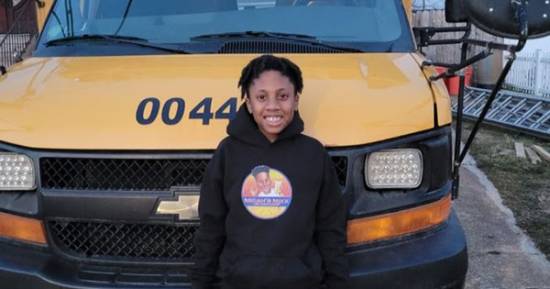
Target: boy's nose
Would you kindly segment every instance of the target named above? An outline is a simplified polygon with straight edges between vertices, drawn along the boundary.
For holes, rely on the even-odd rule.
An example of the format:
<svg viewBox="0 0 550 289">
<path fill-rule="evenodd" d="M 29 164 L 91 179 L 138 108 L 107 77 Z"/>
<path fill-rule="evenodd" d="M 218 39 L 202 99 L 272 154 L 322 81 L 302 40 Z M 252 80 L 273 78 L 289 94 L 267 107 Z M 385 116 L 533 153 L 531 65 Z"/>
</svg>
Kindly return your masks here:
<svg viewBox="0 0 550 289">
<path fill-rule="evenodd" d="M 276 98 L 277 97 L 270 97 L 269 96 L 268 101 L 266 105 L 266 108 L 270 110 L 275 110 L 279 109 L 279 104 Z"/>
</svg>

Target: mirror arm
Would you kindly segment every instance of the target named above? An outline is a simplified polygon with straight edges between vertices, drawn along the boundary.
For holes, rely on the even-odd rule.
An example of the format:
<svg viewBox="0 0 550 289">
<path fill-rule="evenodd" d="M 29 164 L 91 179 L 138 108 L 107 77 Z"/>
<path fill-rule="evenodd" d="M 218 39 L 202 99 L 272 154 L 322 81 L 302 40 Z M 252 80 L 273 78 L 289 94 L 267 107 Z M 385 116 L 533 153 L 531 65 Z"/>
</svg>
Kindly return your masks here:
<svg viewBox="0 0 550 289">
<path fill-rule="evenodd" d="M 463 58 L 460 64 L 450 67 L 447 71 L 442 73 L 438 75 L 432 76 L 428 79 L 431 81 L 436 81 L 442 78 L 448 78 L 453 76 L 459 71 L 471 65 L 488 57 L 493 54 L 492 49 L 488 49 L 484 50 L 478 54 L 468 59 L 467 60 L 465 56 L 467 51 L 465 53 L 463 49 L 467 49 L 467 48 L 468 43 L 463 44 L 462 58 Z M 466 48 L 463 47 L 466 46 Z"/>
<path fill-rule="evenodd" d="M 514 52 L 518 52 L 522 50 L 526 43 L 529 36 L 529 25 L 527 9 L 528 4 L 528 0 L 512 0 L 512 6 L 515 11 L 516 19 L 519 25 L 520 36 L 519 41 L 517 45 L 514 50 Z"/>
<path fill-rule="evenodd" d="M 460 157 L 456 161 L 456 165 L 460 166 L 464 159 L 477 133 L 481 123 L 485 120 L 485 117 L 489 110 L 498 92 L 501 88 L 504 83 L 506 77 L 511 69 L 512 65 L 516 58 L 516 54 L 512 53 L 507 62 L 496 84 L 496 85 L 488 99 L 479 117 L 476 122 L 464 147 L 461 152 Z"/>
<path fill-rule="evenodd" d="M 457 102 L 457 112 L 455 132 L 454 157 L 453 159 L 455 160 L 459 159 L 460 155 L 461 142 L 462 136 L 463 112 L 464 103 L 465 81 L 465 74 L 461 71 L 459 82 L 459 92 Z M 459 175 L 460 164 L 454 162 L 452 170 L 452 185 L 451 196 L 453 200 L 458 198 L 459 194 L 460 173 Z M 466 62 L 469 43 L 463 42 L 461 50 L 461 61 L 462 63 Z"/>
<path fill-rule="evenodd" d="M 459 170 L 470 148 L 496 97 L 504 84 L 505 80 L 511 69 L 513 64 L 517 57 L 517 53 L 524 48 L 528 38 L 530 37 L 529 16 L 527 12 L 528 0 L 508 0 L 512 7 L 517 25 L 516 31 L 512 32 L 505 30 L 499 31 L 498 29 L 492 32 L 496 35 L 509 34 L 518 36 L 518 40 L 515 45 L 511 45 L 492 42 L 474 39 L 470 39 L 471 29 L 470 21 L 467 22 L 467 29 L 462 39 L 431 40 L 435 34 L 441 32 L 454 32 L 465 29 L 465 27 L 448 27 L 439 29 L 430 27 L 426 27 L 415 29 L 415 33 L 420 40 L 419 46 L 451 44 L 462 43 L 461 58 L 460 64 L 456 65 L 448 65 L 436 64 L 449 68 L 446 72 L 430 77 L 429 80 L 434 81 L 453 76 L 459 72 L 460 79 L 459 82 L 460 87 L 457 102 L 456 123 L 455 128 L 454 157 L 452 171 L 452 196 L 454 200 L 458 197 L 459 185 Z M 464 118 L 465 76 L 463 69 L 468 66 L 488 57 L 493 54 L 493 50 L 499 50 L 508 51 L 510 55 L 491 93 L 483 107 L 481 112 L 468 136 L 464 145 L 461 149 L 462 140 L 463 118 Z M 467 58 L 468 49 L 470 45 L 475 46 L 479 46 L 483 48 L 481 52 L 471 58 Z M 423 61 L 422 67 L 434 65 L 431 61 Z M 536 31 L 534 35 L 542 35 L 543 31 Z M 488 26 L 485 31 L 491 30 L 491 25 L 484 23 Z M 473 20 L 477 19 L 471 15 Z"/>
<path fill-rule="evenodd" d="M 511 51 L 516 49 L 517 45 L 506 44 L 500 43 L 491 42 L 475 39 L 465 39 L 464 42 L 468 42 L 467 43 L 475 46 L 486 47 L 492 49 Z"/>
<path fill-rule="evenodd" d="M 440 45 L 446 45 L 459 44 L 463 43 L 463 40 L 459 39 L 443 39 L 439 40 L 431 40 L 427 41 L 425 46 Z"/>
<path fill-rule="evenodd" d="M 512 6 L 514 7 L 517 20 L 519 24 L 519 27 L 521 38 L 527 38 L 529 34 L 528 16 L 527 11 L 527 0 L 512 0 Z"/>
<path fill-rule="evenodd" d="M 459 71 L 467 67 L 492 55 L 494 49 L 503 50 L 511 52 L 515 57 L 515 53 L 521 51 L 525 45 L 528 37 L 528 24 L 525 0 L 511 0 L 515 3 L 516 13 L 521 31 L 521 37 L 516 45 L 510 45 L 473 39 L 468 38 L 471 32 L 471 25 L 469 22 L 467 26 L 459 27 L 431 28 L 422 28 L 429 37 L 430 39 L 436 32 L 444 32 L 455 31 L 458 29 L 466 32 L 462 39 L 438 40 L 433 40 L 427 39 L 425 43 L 429 45 L 448 44 L 452 44 L 463 43 L 462 50 L 462 57 L 461 64 L 455 65 L 441 65 L 449 67 L 447 71 L 435 76 L 430 77 L 430 81 L 436 81 L 442 78 L 448 78 L 454 76 Z M 465 53 L 466 53 L 464 44 L 468 44 L 485 47 L 486 49 L 474 56 L 468 59 L 465 59 Z M 435 64 L 428 62 L 424 62 L 422 67 Z M 435 30 L 435 33 L 430 32 Z"/>
<path fill-rule="evenodd" d="M 459 168 L 464 160 L 468 152 L 479 129 L 481 124 L 484 120 L 494 101 L 498 93 L 502 87 L 509 72 L 513 64 L 516 59 L 516 52 L 522 49 L 525 44 L 527 37 L 524 36 L 523 39 L 518 40 L 517 46 L 514 49 L 510 50 L 510 55 L 506 64 L 503 70 L 500 75 L 498 80 L 481 112 L 479 117 L 476 121 L 472 130 L 458 158 L 455 158 L 455 162 L 454 166 L 455 170 L 453 172 L 453 180 L 458 179 Z M 462 120 L 462 116 L 463 104 L 462 107 L 457 108 L 457 117 L 460 117 L 460 123 Z M 458 182 L 456 185 L 456 190 L 458 193 Z M 459 107 L 461 100 L 463 103 L 463 99 L 459 99 Z M 453 184 L 453 192 L 455 189 L 455 184 Z M 457 139 L 457 144 L 459 141 Z M 454 149 L 459 149 L 458 147 Z"/>
<path fill-rule="evenodd" d="M 471 25 L 472 24 L 468 23 L 464 26 L 450 27 L 417 27 L 413 28 L 414 33 L 419 39 L 418 45 L 421 47 L 425 47 L 433 45 L 438 45 L 459 44 L 463 42 L 468 38 L 471 32 Z M 464 32 L 464 36 L 463 34 L 461 38 L 453 39 L 431 40 L 437 33 L 451 33 L 453 32 Z"/>
<path fill-rule="evenodd" d="M 527 0 L 511 0 L 516 10 L 516 15 L 518 19 L 520 31 L 521 31 L 520 38 L 515 46 L 509 47 L 507 50 L 511 53 L 503 70 L 500 75 L 498 80 L 489 97 L 479 117 L 476 121 L 467 141 L 458 158 L 455 158 L 455 160 L 453 176 L 458 175 L 458 170 L 466 156 L 466 155 L 470 148 L 482 122 L 483 122 L 495 99 L 498 93 L 502 87 L 509 72 L 513 64 L 517 57 L 516 53 L 523 49 L 527 41 L 529 35 L 529 31 L 527 17 Z M 461 118 L 456 122 L 462 123 L 463 106 L 460 103 L 464 101 L 462 96 L 459 100 L 459 105 L 461 107 L 457 108 L 457 117 Z M 487 43 L 489 48 L 498 48 L 495 43 Z M 462 57 L 464 58 L 465 49 L 463 45 Z M 463 84 L 461 80 L 461 89 Z M 457 143 L 461 140 L 458 138 Z M 460 90 L 463 94 L 463 89 Z M 457 185 L 457 192 L 458 190 L 458 183 Z"/>
</svg>

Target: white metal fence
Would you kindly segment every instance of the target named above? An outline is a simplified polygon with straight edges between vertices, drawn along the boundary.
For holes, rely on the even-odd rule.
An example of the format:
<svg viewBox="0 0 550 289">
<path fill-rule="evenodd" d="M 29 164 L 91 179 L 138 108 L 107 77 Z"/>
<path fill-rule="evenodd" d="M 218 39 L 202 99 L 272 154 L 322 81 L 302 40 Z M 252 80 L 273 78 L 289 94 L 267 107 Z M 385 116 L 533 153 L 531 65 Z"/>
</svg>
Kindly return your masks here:
<svg viewBox="0 0 550 289">
<path fill-rule="evenodd" d="M 10 34 L 6 35 L 4 34 L 0 34 L 0 65 L 8 67 L 16 62 L 18 57 L 22 57 L 26 47 L 30 42 L 33 36 L 33 35 L 27 33 L 23 34 Z"/>
<path fill-rule="evenodd" d="M 550 98 L 550 52 L 544 52 L 540 50 L 529 53 L 523 53 L 518 56 L 506 80 L 505 87 L 518 91 L 539 96 Z"/>
</svg>

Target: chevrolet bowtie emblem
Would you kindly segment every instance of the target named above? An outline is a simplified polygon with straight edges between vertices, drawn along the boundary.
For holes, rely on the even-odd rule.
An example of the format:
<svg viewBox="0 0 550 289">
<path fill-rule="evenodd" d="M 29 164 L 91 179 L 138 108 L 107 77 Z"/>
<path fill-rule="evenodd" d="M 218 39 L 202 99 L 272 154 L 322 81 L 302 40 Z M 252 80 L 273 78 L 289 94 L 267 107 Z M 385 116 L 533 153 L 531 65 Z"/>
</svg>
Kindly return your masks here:
<svg viewBox="0 0 550 289">
<path fill-rule="evenodd" d="M 195 220 L 199 219 L 198 212 L 199 195 L 180 195 L 177 201 L 160 201 L 156 211 L 157 214 L 161 214 L 178 215 L 178 220 Z"/>
</svg>

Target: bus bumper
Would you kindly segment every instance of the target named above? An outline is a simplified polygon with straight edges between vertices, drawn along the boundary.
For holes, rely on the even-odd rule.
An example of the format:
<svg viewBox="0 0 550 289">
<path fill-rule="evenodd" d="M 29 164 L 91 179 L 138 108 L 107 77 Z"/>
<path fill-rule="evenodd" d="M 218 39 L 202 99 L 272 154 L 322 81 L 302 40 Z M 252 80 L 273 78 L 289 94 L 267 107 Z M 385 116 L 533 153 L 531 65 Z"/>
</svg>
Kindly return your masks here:
<svg viewBox="0 0 550 289">
<path fill-rule="evenodd" d="M 452 212 L 448 221 L 443 227 L 425 234 L 412 237 L 397 243 L 390 243 L 385 246 L 378 246 L 354 251 L 349 253 L 350 271 L 350 289 L 373 288 L 396 289 L 400 288 L 417 289 L 440 289 L 463 288 L 468 265 L 467 247 L 464 233 L 456 214 Z"/>
<path fill-rule="evenodd" d="M 355 248 L 348 253 L 350 265 L 349 289 L 364 289 L 368 288 L 387 289 L 401 288 L 416 289 L 446 289 L 463 288 L 467 267 L 467 247 L 463 230 L 454 212 L 446 224 L 435 230 L 395 242 L 362 248 Z M 51 254 L 47 248 L 34 248 L 0 240 L 0 289 L 20 289 L 39 288 L 44 289 L 79 288 L 83 289 L 100 288 L 191 288 L 184 273 L 167 273 L 166 269 L 156 272 L 150 270 L 139 272 L 131 270 L 124 272 L 128 268 L 96 267 L 88 267 L 75 261 L 64 261 L 57 255 Z"/>
</svg>

